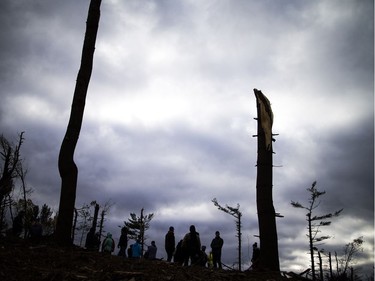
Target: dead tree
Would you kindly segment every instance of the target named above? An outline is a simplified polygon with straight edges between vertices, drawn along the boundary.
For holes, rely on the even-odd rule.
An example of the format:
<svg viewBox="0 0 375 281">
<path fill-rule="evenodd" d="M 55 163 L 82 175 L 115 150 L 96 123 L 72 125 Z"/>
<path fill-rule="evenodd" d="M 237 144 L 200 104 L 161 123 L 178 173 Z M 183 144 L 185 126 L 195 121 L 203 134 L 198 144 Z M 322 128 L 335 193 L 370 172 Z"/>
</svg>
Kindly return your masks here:
<svg viewBox="0 0 375 281">
<path fill-rule="evenodd" d="M 310 254 L 312 274 L 312 280 L 316 281 L 316 276 L 314 256 L 315 251 L 319 251 L 317 247 L 323 241 L 332 237 L 328 236 L 318 236 L 321 232 L 320 228 L 331 224 L 331 221 L 326 221 L 330 218 L 339 216 L 343 209 L 341 209 L 332 213 L 328 213 L 320 216 L 313 215 L 313 211 L 320 206 L 319 198 L 327 192 L 323 191 L 319 191 L 316 187 L 316 182 L 317 181 L 313 182 L 311 187 L 306 190 L 310 193 L 310 198 L 307 205 L 305 206 L 298 202 L 291 201 L 291 205 L 296 208 L 301 208 L 306 210 L 309 212 L 306 214 L 308 225 L 308 234 Z"/>
<path fill-rule="evenodd" d="M 93 228 L 96 232 L 98 217 L 100 206 L 96 201 L 93 201 L 89 204 L 92 206 L 94 206 L 94 214 L 91 228 Z"/>
<path fill-rule="evenodd" d="M 0 172 L 0 232 L 1 234 L 6 227 L 5 219 L 6 215 L 6 210 L 9 206 L 10 217 L 13 219 L 12 209 L 11 207 L 13 199 L 11 194 L 14 189 L 14 180 L 19 176 L 19 172 L 22 167 L 22 161 L 20 153 L 20 150 L 24 140 L 23 136 L 24 132 L 20 132 L 18 142 L 15 146 L 10 142 L 2 135 L 0 135 L 0 159 L 1 163 L 0 166 L 1 171 Z"/>
<path fill-rule="evenodd" d="M 20 132 L 18 144 L 13 147 L 11 143 L 2 135 L 0 137 L 0 153 L 3 163 L 3 167 L 0 179 L 0 205 L 6 196 L 10 194 L 14 186 L 13 179 L 18 176 L 18 171 L 21 164 L 22 166 L 20 155 L 20 149 L 24 140 L 23 136 L 24 132 Z"/>
<path fill-rule="evenodd" d="M 75 205 L 78 169 L 74 161 L 74 153 L 80 132 L 83 118 L 86 97 L 92 70 L 95 45 L 100 16 L 100 10 L 101 0 L 91 0 L 86 25 L 86 32 L 84 40 L 80 69 L 77 78 L 72 104 L 70 117 L 66 132 L 60 150 L 58 164 L 61 181 L 61 188 L 59 212 L 56 229 L 56 236 L 58 242 L 63 245 L 72 245 L 72 230 L 74 206 Z"/>
<path fill-rule="evenodd" d="M 224 207 L 222 206 L 218 203 L 216 198 L 215 198 L 211 200 L 218 209 L 224 212 L 229 214 L 235 218 L 236 226 L 237 233 L 236 236 L 238 239 L 238 255 L 239 271 L 241 271 L 242 258 L 241 247 L 241 235 L 242 237 L 241 229 L 242 223 L 241 225 L 241 220 L 242 214 L 239 210 L 240 207 L 238 203 L 236 208 L 227 205 Z"/>
<path fill-rule="evenodd" d="M 108 213 L 110 209 L 113 205 L 113 203 L 109 201 L 107 201 L 102 208 L 101 214 L 101 218 L 99 224 L 99 237 L 103 236 L 102 235 L 104 225 L 104 221 L 107 219 L 105 218 Z"/>
<path fill-rule="evenodd" d="M 257 171 L 256 190 L 256 198 L 259 228 L 260 242 L 260 252 L 261 250 L 259 266 L 263 269 L 273 271 L 280 271 L 278 247 L 278 241 L 276 223 L 276 215 L 273 203 L 272 188 L 273 170 L 273 152 L 272 145 L 273 137 L 272 133 L 273 115 L 269 101 L 260 90 L 254 89 L 254 93 L 256 97 L 257 111 L 257 121 L 258 127 L 257 131 L 258 143 Z"/>
</svg>

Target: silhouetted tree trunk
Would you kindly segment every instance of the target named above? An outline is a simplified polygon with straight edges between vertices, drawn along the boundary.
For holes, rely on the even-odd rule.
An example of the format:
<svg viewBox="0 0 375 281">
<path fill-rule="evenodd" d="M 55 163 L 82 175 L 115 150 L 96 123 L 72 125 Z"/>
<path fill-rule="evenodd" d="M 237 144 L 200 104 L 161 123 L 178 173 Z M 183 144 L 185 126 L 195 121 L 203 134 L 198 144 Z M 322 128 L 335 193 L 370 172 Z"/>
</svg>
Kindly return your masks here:
<svg viewBox="0 0 375 281">
<path fill-rule="evenodd" d="M 100 240 L 102 235 L 104 224 L 105 218 L 108 213 L 110 209 L 113 205 L 110 201 L 107 201 L 102 208 L 101 215 L 101 217 L 99 225 L 99 234 Z"/>
<path fill-rule="evenodd" d="M 78 215 L 78 211 L 75 207 L 74 209 L 74 217 L 72 229 L 72 240 L 74 243 L 75 232 L 77 223 Z"/>
<path fill-rule="evenodd" d="M 144 250 L 145 233 L 145 224 L 143 212 L 144 212 L 144 208 L 141 209 L 141 211 L 140 228 L 140 232 L 141 248 L 141 252 L 143 256 Z"/>
<path fill-rule="evenodd" d="M 305 216 L 307 216 L 308 224 L 308 235 L 309 241 L 310 257 L 311 261 L 312 277 L 313 281 L 317 280 L 316 279 L 315 267 L 314 254 L 314 237 L 312 231 L 313 226 L 312 228 L 311 212 L 310 212 Z"/>
<path fill-rule="evenodd" d="M 99 235 L 101 241 L 101 239 L 103 230 L 104 222 L 105 214 L 105 210 L 102 210 L 101 215 L 101 217 L 99 227 Z"/>
<path fill-rule="evenodd" d="M 333 277 L 332 263 L 331 252 L 329 252 L 329 274 L 331 280 Z"/>
<path fill-rule="evenodd" d="M 94 215 L 93 221 L 92 228 L 96 231 L 98 216 L 100 206 L 95 201 L 94 206 L 95 204 Z"/>
<path fill-rule="evenodd" d="M 256 194 L 259 229 L 260 241 L 260 268 L 273 271 L 280 271 L 278 248 L 278 241 L 276 225 L 276 215 L 273 203 L 272 189 L 273 169 L 272 129 L 273 115 L 269 101 L 260 90 L 254 89 L 254 93 L 256 97 L 258 119 L 257 117 L 258 129 L 257 128 L 258 145 L 257 173 L 256 188 Z"/>
<path fill-rule="evenodd" d="M 318 251 L 319 267 L 320 276 L 319 276 L 321 281 L 323 281 L 324 277 L 323 272 L 323 267 L 321 255 L 320 251 Z"/>
<path fill-rule="evenodd" d="M 61 179 L 62 179 L 59 210 L 56 231 L 57 240 L 60 244 L 67 245 L 72 244 L 72 224 L 76 193 L 78 170 L 74 160 L 74 153 L 80 132 L 83 118 L 86 96 L 89 83 L 92 71 L 94 51 L 100 16 L 100 10 L 101 0 L 91 0 L 86 25 L 86 32 L 84 40 L 80 69 L 77 78 L 72 104 L 70 117 L 66 133 L 61 146 L 58 163 L 59 171 Z"/>
<path fill-rule="evenodd" d="M 336 274 L 339 275 L 339 264 L 337 252 L 335 250 L 335 254 L 336 268 Z"/>
</svg>

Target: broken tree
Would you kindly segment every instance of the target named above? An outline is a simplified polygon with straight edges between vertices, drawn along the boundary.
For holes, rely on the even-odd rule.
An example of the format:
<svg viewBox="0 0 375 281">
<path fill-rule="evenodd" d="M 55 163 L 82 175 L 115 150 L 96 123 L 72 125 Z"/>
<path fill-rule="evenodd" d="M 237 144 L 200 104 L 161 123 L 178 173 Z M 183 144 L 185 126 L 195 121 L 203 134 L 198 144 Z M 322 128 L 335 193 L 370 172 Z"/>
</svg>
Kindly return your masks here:
<svg viewBox="0 0 375 281">
<path fill-rule="evenodd" d="M 257 111 L 257 121 L 258 127 L 257 131 L 258 143 L 257 173 L 256 188 L 256 196 L 258 219 L 259 226 L 260 246 L 261 253 L 259 266 L 263 269 L 273 271 L 280 271 L 278 248 L 278 241 L 276 225 L 276 215 L 273 203 L 272 189 L 273 167 L 272 131 L 273 119 L 273 115 L 269 101 L 260 90 L 254 89 L 254 93 L 256 97 Z"/>
</svg>

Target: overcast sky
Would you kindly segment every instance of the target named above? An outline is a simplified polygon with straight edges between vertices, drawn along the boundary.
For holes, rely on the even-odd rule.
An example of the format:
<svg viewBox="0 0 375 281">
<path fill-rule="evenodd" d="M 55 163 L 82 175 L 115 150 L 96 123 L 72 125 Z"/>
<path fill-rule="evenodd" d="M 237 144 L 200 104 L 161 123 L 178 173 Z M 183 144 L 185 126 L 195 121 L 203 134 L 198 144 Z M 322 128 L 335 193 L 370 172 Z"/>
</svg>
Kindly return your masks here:
<svg viewBox="0 0 375 281">
<path fill-rule="evenodd" d="M 191 224 L 195 225 L 203 243 L 208 247 L 217 229 L 224 239 L 223 262 L 232 266 L 237 256 L 234 218 L 216 208 L 211 201 L 215 197 L 221 205 L 239 206 L 243 214 L 243 262 L 250 263 L 249 247 L 257 241 L 258 227 L 256 208 L 256 179 L 257 139 L 251 136 L 257 132 L 254 88 L 260 89 L 270 100 L 274 115 L 273 133 L 278 134 L 274 144 L 274 206 L 284 217 L 277 220 L 281 269 L 299 272 L 309 267 L 305 211 L 291 207 L 291 200 L 306 204 L 310 194 L 306 191 L 316 179 L 318 189 L 326 191 L 315 214 L 323 214 L 345 208 L 341 216 L 321 233 L 334 236 L 322 248 L 340 253 L 344 245 L 362 235 L 365 241 L 363 254 L 358 266 L 373 267 L 374 255 L 374 5 L 372 0 L 353 1 L 345 0 L 315 1 L 237 0 L 187 0 L 175 1 L 103 0 L 92 75 L 87 96 L 83 124 L 75 155 L 79 171 L 76 207 L 95 200 L 101 204 L 110 201 L 114 203 L 105 226 L 117 239 L 120 234 L 118 226 L 128 219 L 130 212 L 139 213 L 141 208 L 154 215 L 148 235 L 159 247 L 157 256 L 166 258 L 163 240 L 170 224 L 175 227 L 176 239 L 181 239 Z M 25 131 L 22 153 L 28 172 L 27 185 L 33 189 L 32 200 L 39 205 L 46 203 L 58 211 L 61 180 L 57 168 L 57 158 L 68 121 L 75 83 L 79 68 L 89 1 L 85 0 L 44 1 L 38 0 L 3 0 L 0 4 L 0 133 L 15 142 L 19 133 Z"/>
</svg>

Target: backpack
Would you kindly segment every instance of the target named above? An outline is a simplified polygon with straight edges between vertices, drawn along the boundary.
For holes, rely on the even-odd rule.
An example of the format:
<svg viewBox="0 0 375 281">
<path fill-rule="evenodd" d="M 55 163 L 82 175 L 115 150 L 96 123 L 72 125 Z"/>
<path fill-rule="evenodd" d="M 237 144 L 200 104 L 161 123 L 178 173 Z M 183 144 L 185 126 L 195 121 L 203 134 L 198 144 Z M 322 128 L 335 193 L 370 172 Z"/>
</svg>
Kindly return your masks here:
<svg viewBox="0 0 375 281">
<path fill-rule="evenodd" d="M 198 254 L 200 250 L 198 240 L 198 233 L 190 233 L 189 238 L 187 242 L 187 248 L 189 252 L 189 253 L 194 254 Z"/>
</svg>

